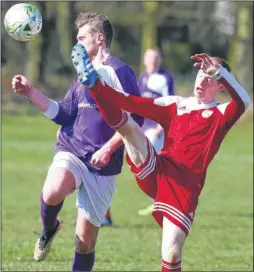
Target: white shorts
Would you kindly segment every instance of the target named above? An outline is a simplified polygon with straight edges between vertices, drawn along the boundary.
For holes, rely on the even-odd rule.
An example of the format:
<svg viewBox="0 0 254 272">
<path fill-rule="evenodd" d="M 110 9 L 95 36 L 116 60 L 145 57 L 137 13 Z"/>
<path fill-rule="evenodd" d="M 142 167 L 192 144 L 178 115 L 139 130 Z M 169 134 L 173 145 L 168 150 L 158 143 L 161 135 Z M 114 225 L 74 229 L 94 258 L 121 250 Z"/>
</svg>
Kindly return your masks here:
<svg viewBox="0 0 254 272">
<path fill-rule="evenodd" d="M 91 222 L 95 226 L 99 227 L 104 219 L 107 211 L 110 206 L 115 192 L 116 186 L 116 175 L 110 176 L 102 176 L 92 173 L 81 160 L 79 160 L 76 156 L 69 152 L 62 152 L 62 151 L 55 154 L 53 161 L 48 171 L 48 176 L 51 170 L 55 168 L 64 168 L 69 170 L 73 175 L 75 179 L 76 185 L 76 189 L 80 189 L 77 196 L 76 207 L 82 209 L 87 220 Z"/>
<path fill-rule="evenodd" d="M 149 140 L 155 149 L 158 154 L 160 153 L 163 146 L 164 140 L 164 132 L 161 133 L 159 137 L 156 137 L 154 134 L 155 129 L 153 128 L 149 128 L 144 131 L 144 132 L 146 136 Z"/>
</svg>

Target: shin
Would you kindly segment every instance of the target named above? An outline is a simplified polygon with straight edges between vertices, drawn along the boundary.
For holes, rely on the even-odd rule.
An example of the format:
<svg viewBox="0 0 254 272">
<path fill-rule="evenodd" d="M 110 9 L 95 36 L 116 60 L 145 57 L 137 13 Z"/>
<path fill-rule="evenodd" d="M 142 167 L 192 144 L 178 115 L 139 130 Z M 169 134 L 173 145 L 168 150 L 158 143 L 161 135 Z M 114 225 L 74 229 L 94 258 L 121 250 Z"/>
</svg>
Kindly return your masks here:
<svg viewBox="0 0 254 272">
<path fill-rule="evenodd" d="M 104 86 L 99 80 L 96 85 L 90 93 L 95 100 L 100 112 L 104 119 L 110 126 L 121 134 L 124 143 L 128 154 L 132 162 L 137 166 L 138 166 L 144 162 L 148 156 L 147 143 L 145 136 L 141 129 L 137 124 L 125 111 L 121 110 L 117 104 L 117 101 L 112 102 L 107 96 L 107 88 L 111 88 L 108 86 Z"/>
<path fill-rule="evenodd" d="M 136 167 L 138 167 L 145 162 L 148 156 L 148 151 L 147 140 L 144 134 L 141 129 L 135 122 L 131 117 L 129 117 L 127 122 L 121 127 L 117 130 L 122 136 L 123 141 L 127 152 L 129 157 Z"/>
<path fill-rule="evenodd" d="M 99 227 L 97 227 L 91 223 L 85 218 L 82 210 L 78 208 L 78 217 L 76 227 L 75 250 L 75 254 L 73 262 L 73 270 L 71 271 L 91 271 L 94 265 L 95 259 L 95 246 L 96 244 Z"/>
<path fill-rule="evenodd" d="M 162 248 L 162 269 L 161 271 L 169 272 L 170 271 L 180 272 L 181 270 L 181 255 L 183 246 L 186 238 L 186 234 L 178 227 L 170 221 L 165 217 L 163 219 L 163 227 Z"/>
</svg>

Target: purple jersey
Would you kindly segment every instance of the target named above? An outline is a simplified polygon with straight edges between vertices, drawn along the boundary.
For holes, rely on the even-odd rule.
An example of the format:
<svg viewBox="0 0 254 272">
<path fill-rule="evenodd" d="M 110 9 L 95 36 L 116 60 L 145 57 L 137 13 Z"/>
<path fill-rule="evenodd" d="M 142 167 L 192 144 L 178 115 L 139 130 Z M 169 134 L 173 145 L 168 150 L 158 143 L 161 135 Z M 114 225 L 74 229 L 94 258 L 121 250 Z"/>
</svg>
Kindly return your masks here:
<svg viewBox="0 0 254 272">
<path fill-rule="evenodd" d="M 56 152 L 61 151 L 67 151 L 72 153 L 84 162 L 90 170 L 100 175 L 112 175 L 119 174 L 122 168 L 123 160 L 124 147 L 122 146 L 111 155 L 111 159 L 107 166 L 102 168 L 98 168 L 90 164 L 90 160 L 93 154 L 105 144 L 116 132 L 105 122 L 100 113 L 95 102 L 84 85 L 82 85 L 76 77 L 63 100 L 59 102 L 60 109 L 58 115 L 52 120 L 56 123 L 62 126 L 59 135 L 56 147 Z M 138 96 L 140 96 L 135 75 L 129 66 L 117 58 L 110 55 L 105 62 L 98 67 L 95 67 L 101 77 L 102 81 L 106 81 L 108 85 L 120 91 Z M 141 126 L 144 118 L 131 114 L 134 120 Z"/>
<path fill-rule="evenodd" d="M 166 70 L 161 68 L 157 72 L 150 75 L 146 72 L 144 72 L 139 76 L 138 81 L 138 85 L 141 97 L 148 97 L 156 99 L 157 98 L 167 96 L 174 95 L 174 83 L 172 75 Z M 142 128 L 144 131 L 148 128 L 153 128 L 157 126 L 157 124 L 153 121 L 149 119 L 145 119 L 145 122 Z"/>
</svg>

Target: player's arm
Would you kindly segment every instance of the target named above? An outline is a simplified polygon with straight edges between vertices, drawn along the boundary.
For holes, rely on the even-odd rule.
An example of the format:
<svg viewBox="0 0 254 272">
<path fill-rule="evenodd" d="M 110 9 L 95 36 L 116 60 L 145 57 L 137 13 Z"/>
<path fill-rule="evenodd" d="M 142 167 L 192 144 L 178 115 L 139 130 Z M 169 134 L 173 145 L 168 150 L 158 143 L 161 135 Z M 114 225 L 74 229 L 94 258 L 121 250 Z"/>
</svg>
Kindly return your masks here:
<svg viewBox="0 0 254 272">
<path fill-rule="evenodd" d="M 42 94 L 40 91 L 33 87 L 32 87 L 30 92 L 29 92 L 27 96 L 30 101 L 39 109 L 40 109 L 45 116 L 49 119 L 58 124 L 62 126 L 67 126 L 71 124 L 74 119 L 76 115 L 76 108 L 74 108 L 73 101 L 73 91 L 71 90 L 68 91 L 65 97 L 62 101 L 58 102 L 54 100 L 50 99 Z"/>
<path fill-rule="evenodd" d="M 115 132 L 115 134 L 103 145 L 102 149 L 106 151 L 104 152 L 109 152 L 111 154 L 115 152 L 120 146 L 122 146 L 123 143 L 121 135 L 117 132 Z"/>
<path fill-rule="evenodd" d="M 116 133 L 98 150 L 93 154 L 90 163 L 93 165 L 99 167 L 104 167 L 109 163 L 112 153 L 114 153 L 123 143 L 122 138 L 118 132 L 114 132 Z"/>
<path fill-rule="evenodd" d="M 225 124 L 228 129 L 234 124 L 245 111 L 249 105 L 251 101 L 249 96 L 245 89 L 243 87 L 235 78 L 231 73 L 227 71 L 224 67 L 220 66 L 219 70 L 217 71 L 215 77 L 216 75 L 217 80 L 226 88 L 231 98 L 231 102 L 224 104 L 223 104 L 218 107 L 223 114 L 223 124 Z"/>
<path fill-rule="evenodd" d="M 16 75 L 12 81 L 12 86 L 15 92 L 23 96 L 26 96 L 33 105 L 40 110 L 43 114 L 56 123 L 65 126 L 70 124 L 75 116 L 75 106 L 73 102 L 73 94 L 71 90 L 67 93 L 66 97 L 59 103 L 47 97 L 38 90 L 31 85 L 27 78 L 21 75 Z"/>
<path fill-rule="evenodd" d="M 46 116 L 54 122 L 62 126 L 68 126 L 72 124 L 72 123 L 75 119 L 77 115 L 78 108 L 77 103 L 75 92 L 73 89 L 69 89 L 66 94 L 65 96 L 62 100 L 58 102 L 54 101 L 54 105 L 51 105 L 54 107 L 47 109 L 49 110 L 43 114 Z"/>
</svg>

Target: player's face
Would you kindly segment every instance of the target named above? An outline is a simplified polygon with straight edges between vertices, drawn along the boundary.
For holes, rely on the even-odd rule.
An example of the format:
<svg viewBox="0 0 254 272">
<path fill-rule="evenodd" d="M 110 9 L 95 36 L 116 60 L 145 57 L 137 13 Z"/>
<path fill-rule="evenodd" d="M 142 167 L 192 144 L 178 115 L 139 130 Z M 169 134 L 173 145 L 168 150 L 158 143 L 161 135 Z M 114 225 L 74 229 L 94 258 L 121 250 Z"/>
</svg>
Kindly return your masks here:
<svg viewBox="0 0 254 272">
<path fill-rule="evenodd" d="M 153 50 L 149 50 L 145 53 L 144 58 L 144 63 L 147 68 L 147 70 L 151 71 L 155 71 L 156 70 L 160 67 L 161 63 L 161 59 L 159 53 Z"/>
<path fill-rule="evenodd" d="M 88 24 L 86 24 L 80 28 L 79 29 L 77 36 L 78 43 L 82 44 L 85 48 L 90 57 L 92 56 L 96 56 L 98 52 L 100 44 L 102 46 L 103 36 L 101 33 L 95 33 L 93 32 L 91 26 Z"/>
<path fill-rule="evenodd" d="M 213 78 L 209 75 L 203 72 L 204 71 L 200 69 L 197 74 L 194 90 L 194 95 L 201 100 L 209 102 L 209 101 L 213 101 L 215 98 L 216 93 L 222 89 L 223 89 L 223 87 L 217 80 Z"/>
</svg>

